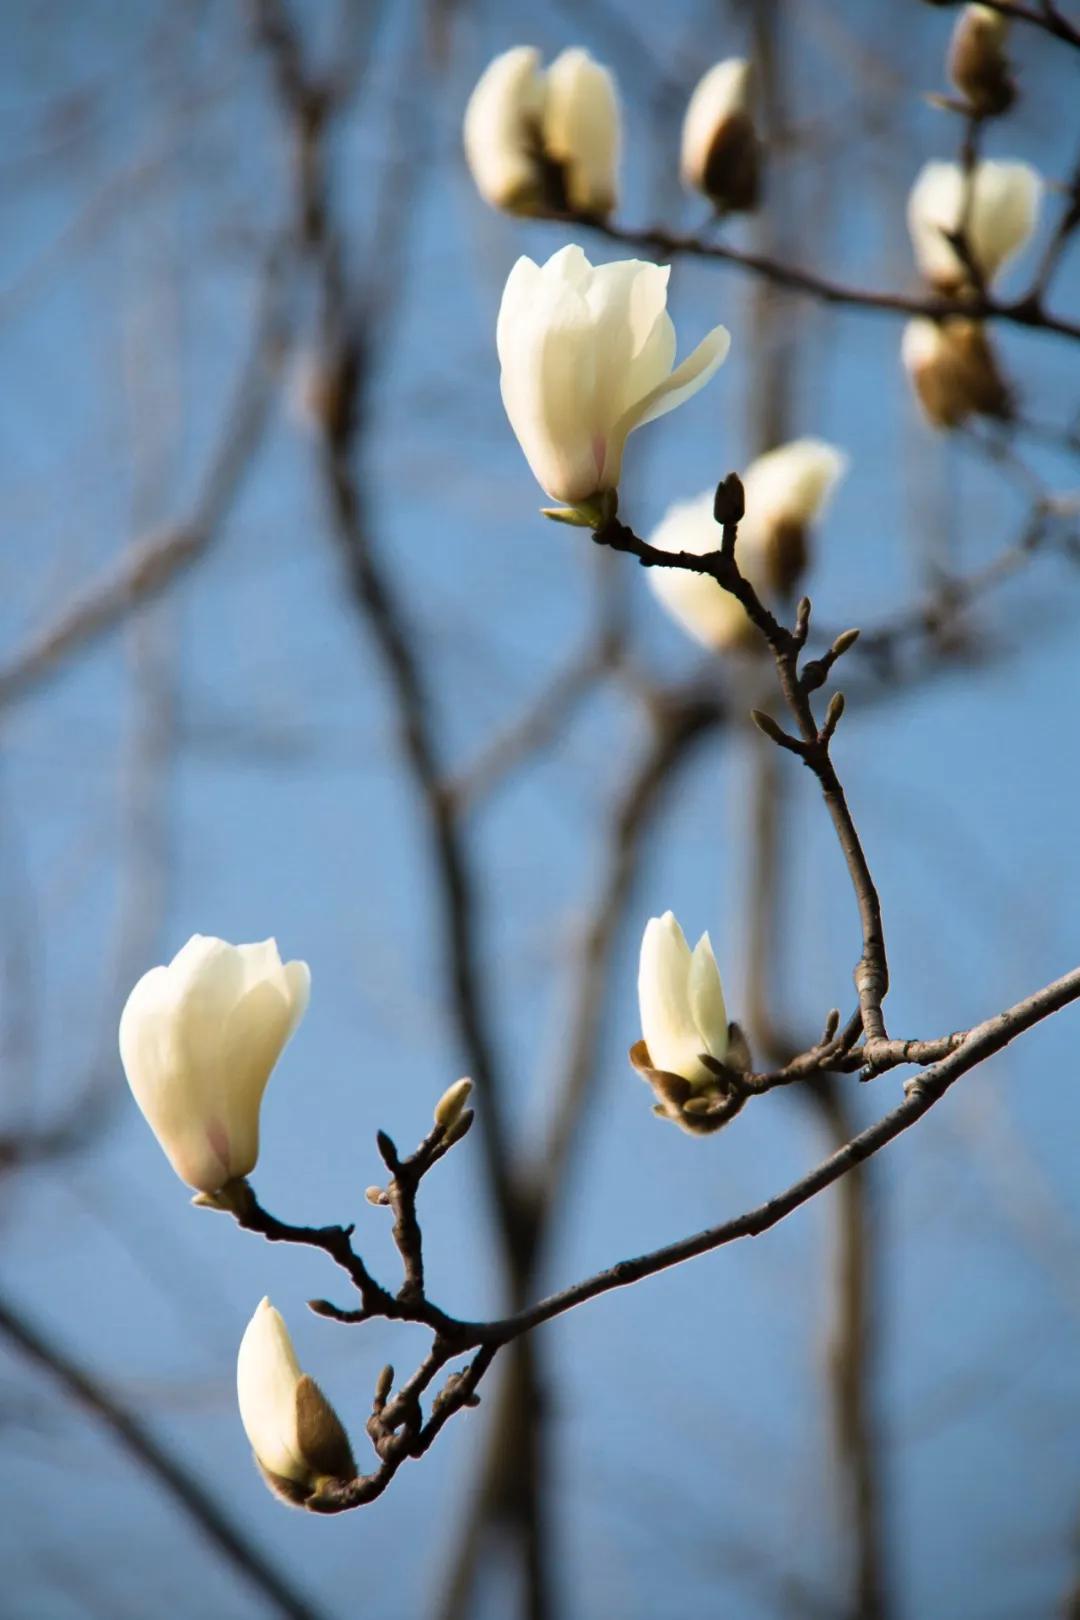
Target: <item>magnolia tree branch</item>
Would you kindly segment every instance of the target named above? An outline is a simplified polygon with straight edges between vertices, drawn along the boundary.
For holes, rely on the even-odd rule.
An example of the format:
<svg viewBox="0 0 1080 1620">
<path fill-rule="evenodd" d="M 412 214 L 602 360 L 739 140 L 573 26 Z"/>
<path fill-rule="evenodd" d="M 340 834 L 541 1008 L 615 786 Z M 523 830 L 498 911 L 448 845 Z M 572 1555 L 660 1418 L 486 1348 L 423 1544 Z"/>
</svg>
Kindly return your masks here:
<svg viewBox="0 0 1080 1620">
<path fill-rule="evenodd" d="M 855 974 L 860 1010 L 838 1036 L 839 1014 L 830 1014 L 820 1045 L 793 1061 L 800 1071 L 770 1077 L 772 1084 L 858 1063 L 866 1075 L 914 1062 L 922 1071 L 906 1083 L 904 1102 L 843 1145 L 793 1186 L 743 1215 L 612 1267 L 502 1319 L 477 1323 L 452 1316 L 426 1295 L 416 1194 L 424 1177 L 468 1127 L 468 1114 L 437 1124 L 414 1154 L 403 1160 L 391 1139 L 380 1132 L 378 1149 L 392 1177 L 386 1189 L 369 1189 L 369 1200 L 393 1210 L 403 1281 L 393 1293 L 374 1277 L 352 1244 L 353 1227 L 293 1227 L 264 1211 L 247 1182 L 232 1183 L 213 1203 L 230 1210 L 241 1225 L 272 1240 L 320 1248 L 346 1273 L 360 1297 L 359 1308 L 344 1308 L 321 1298 L 310 1303 L 316 1313 L 347 1324 L 379 1318 L 424 1324 L 433 1334 L 432 1350 L 394 1396 L 392 1369 L 385 1369 L 376 1387 L 368 1431 L 380 1461 L 374 1472 L 328 1486 L 312 1501 L 319 1512 L 341 1512 L 371 1501 L 384 1491 L 406 1458 L 424 1454 L 452 1413 L 476 1402 L 477 1387 L 499 1348 L 593 1298 L 772 1227 L 913 1126 L 958 1079 L 1039 1022 L 1080 997 L 1080 967 L 974 1028 L 928 1041 L 889 1040 L 881 1008 L 889 977 L 879 900 L 829 747 L 844 705 L 835 694 L 820 726 L 810 700 L 855 637 L 848 632 L 822 657 L 800 666 L 810 620 L 810 603 L 804 599 L 789 630 L 762 603 L 738 569 L 734 547 L 743 504 L 742 486 L 732 474 L 717 491 L 717 514 L 723 526 L 721 549 L 705 556 L 658 552 L 614 518 L 595 533 L 598 542 L 637 556 L 645 565 L 681 567 L 713 577 L 738 598 L 772 650 L 781 689 L 798 733 L 784 733 L 769 716 L 761 727 L 777 744 L 797 754 L 816 777 L 846 859 L 860 914 L 864 948 Z M 425 1421 L 420 1400 L 452 1360 L 471 1355 L 471 1360 L 446 1374 Z M 746 1094 L 770 1089 L 762 1077 L 749 1076 Z"/>
<path fill-rule="evenodd" d="M 1045 331 L 1080 342 L 1080 321 L 1052 314 L 1044 305 L 1045 288 L 1039 280 L 1023 295 L 1013 300 L 1001 300 L 987 293 L 968 299 L 922 296 L 849 286 L 810 269 L 796 266 L 750 250 L 738 249 L 695 234 L 674 232 L 663 226 L 630 227 L 593 217 L 553 215 L 557 223 L 588 229 L 620 245 L 668 257 L 685 256 L 727 264 L 762 278 L 793 293 L 803 294 L 825 304 L 910 317 L 921 316 L 936 320 L 957 316 L 980 320 L 996 320 Z"/>
<path fill-rule="evenodd" d="M 424 1454 L 453 1413 L 476 1403 L 477 1388 L 499 1349 L 592 1299 L 638 1282 L 731 1243 L 769 1230 L 916 1124 L 958 1080 L 1035 1025 L 1080 998 L 1080 972 L 1078 968 L 960 1035 L 947 1038 L 952 1049 L 906 1083 L 904 1100 L 782 1192 L 738 1216 L 637 1257 L 621 1261 L 510 1316 L 486 1322 L 456 1318 L 410 1287 L 410 1265 L 404 1263 L 402 1284 L 396 1295 L 375 1280 L 351 1243 L 353 1228 L 290 1226 L 263 1210 L 247 1182 L 233 1183 L 220 1200 L 242 1226 L 270 1239 L 319 1248 L 345 1272 L 361 1296 L 361 1307 L 349 1311 L 320 1298 L 309 1302 L 316 1313 L 343 1323 L 360 1323 L 377 1317 L 423 1324 L 433 1333 L 432 1349 L 414 1374 L 392 1397 L 393 1369 L 385 1369 L 376 1386 L 368 1430 L 380 1460 L 375 1472 L 321 1490 L 315 1511 L 333 1513 L 359 1507 L 381 1495 L 406 1459 Z M 417 1184 L 449 1146 L 443 1126 L 437 1126 L 412 1157 Z M 466 1363 L 448 1373 L 423 1419 L 420 1400 L 450 1362 L 465 1356 Z M 391 1185 L 383 1200 L 393 1208 L 404 1193 Z M 422 1241 L 417 1220 L 416 1241 Z"/>
</svg>

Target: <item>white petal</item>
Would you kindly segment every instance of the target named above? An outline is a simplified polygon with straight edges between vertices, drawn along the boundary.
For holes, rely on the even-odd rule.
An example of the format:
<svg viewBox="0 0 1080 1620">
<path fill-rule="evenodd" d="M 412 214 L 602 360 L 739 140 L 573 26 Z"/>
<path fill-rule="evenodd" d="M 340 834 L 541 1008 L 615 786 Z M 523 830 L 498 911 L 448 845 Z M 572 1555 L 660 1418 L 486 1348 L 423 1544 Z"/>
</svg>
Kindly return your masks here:
<svg viewBox="0 0 1080 1620">
<path fill-rule="evenodd" d="M 818 516 L 832 490 L 846 470 L 848 459 L 841 451 L 821 440 L 805 438 L 778 447 L 757 458 L 746 471 L 743 478 L 746 506 L 746 520 L 757 532 L 781 522 L 808 524 Z"/>
<path fill-rule="evenodd" d="M 700 1049 L 721 1062 L 725 1058 L 728 1047 L 728 1019 L 720 975 L 707 931 L 700 938 L 692 954 L 689 976 L 688 996 L 691 1013 L 698 1030 L 701 1041 Z"/>
<path fill-rule="evenodd" d="M 701 1037 L 691 1011 L 689 999 L 690 951 L 684 935 L 673 914 L 669 911 L 660 918 L 651 918 L 644 932 L 639 965 L 638 989 L 642 1033 L 653 1067 L 683 1076 L 694 1085 L 708 1078 L 708 1072 L 700 1062 Z"/>
<path fill-rule="evenodd" d="M 242 1422 L 255 1455 L 268 1472 L 289 1480 L 307 1483 L 311 1472 L 302 1455 L 297 1434 L 297 1385 L 302 1375 L 286 1325 L 267 1297 L 262 1300 L 251 1319 L 239 1347 L 237 1366 L 237 1396 Z"/>
<path fill-rule="evenodd" d="M 472 92 L 465 111 L 463 134 L 467 162 L 481 196 L 496 208 L 524 207 L 538 199 L 540 188 L 535 152 L 542 115 L 545 91 L 538 50 L 524 45 L 505 52 L 490 63 Z"/>
<path fill-rule="evenodd" d="M 605 442 L 596 418 L 596 357 L 592 317 L 581 291 L 561 272 L 577 264 L 568 258 L 550 275 L 548 265 L 533 282 L 532 298 L 514 314 L 520 287 L 529 274 L 519 275 L 509 311 L 500 315 L 497 337 L 501 367 L 500 389 L 509 420 L 537 480 L 554 500 L 572 504 L 595 493 L 600 488 Z"/>
<path fill-rule="evenodd" d="M 694 351 L 664 380 L 626 410 L 610 435 L 604 470 L 604 487 L 616 487 L 618 483 L 625 440 L 633 430 L 668 413 L 691 397 L 706 384 L 725 359 L 730 345 L 730 333 L 722 326 L 717 326 L 702 340 Z"/>
<path fill-rule="evenodd" d="M 592 215 L 607 215 L 616 204 L 620 132 L 618 100 L 612 75 L 579 47 L 563 51 L 548 68 L 543 119 L 544 143 L 547 155 L 563 165 L 570 210 Z"/>
<path fill-rule="evenodd" d="M 750 73 L 749 64 L 742 58 L 731 58 L 716 64 L 701 79 L 691 95 L 684 118 L 681 142 L 681 170 L 684 181 L 693 188 L 700 188 L 709 154 L 719 127 L 733 114 L 743 112 L 747 109 Z"/>
</svg>

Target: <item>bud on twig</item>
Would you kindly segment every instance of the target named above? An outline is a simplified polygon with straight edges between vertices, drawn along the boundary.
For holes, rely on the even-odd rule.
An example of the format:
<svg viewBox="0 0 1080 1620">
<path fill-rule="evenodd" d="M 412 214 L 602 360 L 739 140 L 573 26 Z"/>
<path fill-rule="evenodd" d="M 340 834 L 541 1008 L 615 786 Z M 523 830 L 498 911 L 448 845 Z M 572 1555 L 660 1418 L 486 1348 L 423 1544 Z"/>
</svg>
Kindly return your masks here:
<svg viewBox="0 0 1080 1620">
<path fill-rule="evenodd" d="M 822 741 L 827 742 L 831 739 L 844 712 L 845 704 L 845 699 L 842 692 L 835 692 L 831 699 L 826 714 L 825 723 L 821 733 Z"/>
<path fill-rule="evenodd" d="M 717 485 L 713 509 L 715 521 L 722 526 L 737 525 L 743 518 L 745 510 L 745 496 L 742 481 L 736 473 L 731 472 Z"/>
<path fill-rule="evenodd" d="M 948 57 L 948 71 L 951 82 L 968 103 L 972 111 L 982 117 L 999 116 L 1011 106 L 1016 96 L 1016 87 L 1005 50 L 1005 43 L 1008 32 L 1008 19 L 992 8 L 978 4 L 968 4 L 959 16 L 951 40 Z"/>
<path fill-rule="evenodd" d="M 830 652 L 832 659 L 836 660 L 845 654 L 857 641 L 861 632 L 859 628 L 851 628 L 840 634 L 833 643 Z"/>
<path fill-rule="evenodd" d="M 449 1132 L 460 1118 L 472 1089 L 473 1082 L 468 1078 L 463 1078 L 450 1086 L 441 1096 L 434 1109 L 434 1122 Z"/>
<path fill-rule="evenodd" d="M 796 739 L 786 734 L 772 716 L 761 710 L 751 709 L 751 719 L 760 731 L 778 745 L 788 750 L 799 754 L 803 754 L 803 745 Z"/>
</svg>

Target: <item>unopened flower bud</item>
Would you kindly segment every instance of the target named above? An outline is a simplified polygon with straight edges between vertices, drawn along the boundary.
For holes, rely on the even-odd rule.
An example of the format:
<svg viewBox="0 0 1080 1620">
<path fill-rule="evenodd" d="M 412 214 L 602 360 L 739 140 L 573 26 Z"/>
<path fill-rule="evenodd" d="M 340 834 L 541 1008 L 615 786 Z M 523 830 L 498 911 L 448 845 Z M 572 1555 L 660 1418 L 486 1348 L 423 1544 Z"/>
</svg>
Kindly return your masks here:
<svg viewBox="0 0 1080 1620">
<path fill-rule="evenodd" d="M 902 360 L 929 423 L 940 429 L 954 429 L 973 415 L 1008 420 L 1012 407 L 1010 391 L 1001 374 L 989 336 L 981 323 L 961 317 L 937 322 L 919 316 L 905 326 L 901 347 Z"/>
<path fill-rule="evenodd" d="M 450 1086 L 439 1099 L 434 1110 L 434 1121 L 447 1131 L 451 1130 L 461 1116 L 473 1087 L 471 1079 L 463 1078 Z"/>
<path fill-rule="evenodd" d="M 348 1436 L 329 1402 L 311 1378 L 301 1372 L 287 1328 L 280 1315 L 265 1297 L 254 1313 L 241 1342 L 237 1365 L 237 1391 L 241 1418 L 258 1465 L 270 1489 L 292 1505 L 304 1506 L 330 1483 L 345 1484 L 355 1476 L 355 1465 Z"/>
<path fill-rule="evenodd" d="M 746 514 L 740 532 L 740 568 L 748 550 L 756 550 L 761 558 L 761 572 L 767 589 L 779 595 L 787 595 L 802 577 L 809 559 L 810 526 L 820 514 L 833 488 L 846 471 L 847 457 L 825 442 L 808 438 L 790 442 L 758 457 L 748 468 L 744 480 Z"/>
<path fill-rule="evenodd" d="M 757 207 L 760 190 L 760 147 L 750 108 L 751 67 L 745 60 L 734 58 L 719 62 L 704 75 L 692 94 L 684 117 L 681 148 L 681 172 L 685 186 L 705 193 L 721 212 L 747 212 Z"/>
<path fill-rule="evenodd" d="M 948 59 L 948 74 L 956 89 L 968 102 L 973 112 L 984 117 L 997 116 L 1005 112 L 1015 99 L 1016 89 L 1005 49 L 1009 23 L 1005 15 L 985 5 L 970 4 L 965 6 L 957 20 L 950 44 Z"/>
<path fill-rule="evenodd" d="M 271 1072 L 307 1006 L 310 987 L 309 966 L 300 960 L 282 964 L 275 940 L 235 947 L 217 938 L 194 935 L 168 965 L 151 969 L 133 988 L 120 1018 L 119 1037 L 121 1059 L 133 1095 L 179 1178 L 203 1193 L 216 1194 L 230 1181 L 248 1175 L 258 1160 L 260 1102 Z"/>
<path fill-rule="evenodd" d="M 495 58 L 480 78 L 467 105 L 464 122 L 464 142 L 467 161 L 479 192 L 493 207 L 520 214 L 569 211 L 590 216 L 606 216 L 616 204 L 620 127 L 617 93 L 612 75 L 580 48 L 565 50 L 544 72 L 537 49 L 521 45 Z"/>
<path fill-rule="evenodd" d="M 648 921 L 641 946 L 638 985 L 642 1033 L 652 1067 L 683 1078 L 692 1089 L 712 1081 L 715 1072 L 702 1059 L 706 1056 L 722 1063 L 728 1049 L 728 1022 L 720 976 L 708 934 L 703 934 L 692 952 L 672 911 Z"/>
</svg>

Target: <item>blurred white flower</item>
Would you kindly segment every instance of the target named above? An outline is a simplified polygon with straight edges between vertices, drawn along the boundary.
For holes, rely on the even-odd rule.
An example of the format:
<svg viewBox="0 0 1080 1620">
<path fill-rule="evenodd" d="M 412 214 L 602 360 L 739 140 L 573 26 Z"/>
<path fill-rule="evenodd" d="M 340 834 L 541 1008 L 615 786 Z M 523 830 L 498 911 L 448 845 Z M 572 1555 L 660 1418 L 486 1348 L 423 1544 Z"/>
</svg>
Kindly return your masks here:
<svg viewBox="0 0 1080 1620">
<path fill-rule="evenodd" d="M 789 590 L 806 566 L 809 529 L 848 464 L 842 452 L 822 441 L 808 438 L 793 441 L 757 457 L 744 474 L 745 514 L 739 526 L 736 555 L 740 570 L 760 596 Z M 740 602 L 712 578 L 678 569 L 653 568 L 648 571 L 649 584 L 658 599 L 687 632 L 712 650 L 730 650 L 753 639 L 755 632 Z M 720 549 L 721 533 L 713 518 L 713 494 L 711 490 L 692 500 L 674 504 L 649 540 L 661 550 L 705 555 Z"/>
<path fill-rule="evenodd" d="M 464 117 L 464 145 L 468 164 L 480 194 L 494 207 L 521 214 L 564 210 L 603 217 L 616 206 L 620 135 L 619 105 L 613 76 L 580 48 L 565 49 L 544 73 L 537 49 L 520 45 L 492 60 L 472 92 Z"/>
<path fill-rule="evenodd" d="M 963 317 L 938 322 L 919 317 L 906 324 L 901 345 L 901 358 L 923 411 L 933 426 L 949 430 L 963 423 L 971 414 L 1006 419 L 1012 410 L 1009 389 L 1000 372 L 990 339 L 981 323 Z"/>
<path fill-rule="evenodd" d="M 686 186 L 704 192 L 722 211 L 753 211 L 759 196 L 760 149 L 750 110 L 751 67 L 744 59 L 732 58 L 716 64 L 702 78 L 691 95 L 684 118 L 681 145 L 681 175 Z"/>
<path fill-rule="evenodd" d="M 1024 247 L 1035 229 L 1043 184 L 1038 172 L 1023 162 L 983 161 L 976 166 L 971 181 L 971 199 L 965 229 L 967 244 L 984 280 L 989 283 L 1006 262 Z M 916 259 L 922 275 L 941 292 L 951 293 L 960 290 L 970 278 L 960 257 L 944 233 L 957 233 L 961 226 L 967 182 L 958 164 L 934 161 L 925 165 L 914 183 L 908 201 L 908 224 Z"/>
<path fill-rule="evenodd" d="M 131 992 L 121 1016 L 119 1034 L 120 1055 L 133 1095 L 179 1178 L 208 1195 L 253 1169 L 258 1157 L 260 1104 L 269 1076 L 308 1004 L 311 973 L 303 961 L 282 964 L 275 940 L 235 947 L 219 939 L 195 934 L 167 966 L 156 967 L 142 977 Z"/>
<path fill-rule="evenodd" d="M 259 1467 L 271 1488 L 283 1498 L 298 1505 L 317 1492 L 325 1480 L 347 1482 L 356 1472 L 348 1438 L 335 1412 L 315 1383 L 301 1371 L 284 1319 L 265 1297 L 248 1323 L 239 1348 L 237 1363 L 237 1393 L 241 1419 Z"/>
<path fill-rule="evenodd" d="M 509 420 L 536 478 L 552 498 L 577 507 L 618 486 L 625 442 L 630 432 L 676 407 L 704 386 L 726 356 L 730 340 L 727 330 L 718 325 L 674 371 L 676 334 L 666 308 L 669 269 L 634 259 L 593 267 L 579 246 L 567 245 L 541 266 L 524 256 L 513 266 L 504 291 L 497 324 L 502 396 Z"/>
<path fill-rule="evenodd" d="M 642 1034 L 652 1068 L 683 1077 L 691 1086 L 700 1086 L 717 1078 L 702 1060 L 702 1054 L 723 1063 L 729 1047 L 729 1028 L 721 981 L 708 934 L 703 934 L 692 952 L 672 911 L 659 918 L 649 919 L 641 945 L 638 986 Z"/>
</svg>

